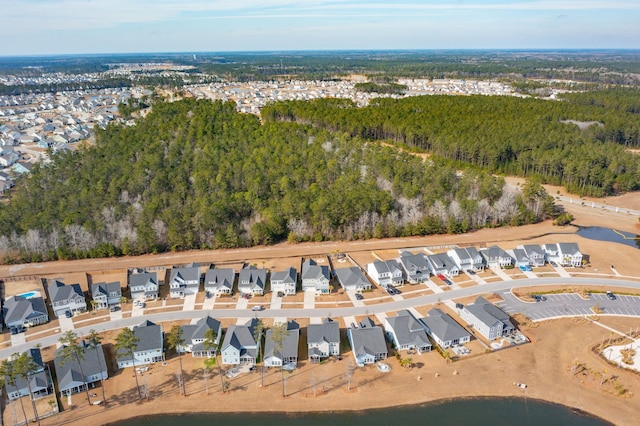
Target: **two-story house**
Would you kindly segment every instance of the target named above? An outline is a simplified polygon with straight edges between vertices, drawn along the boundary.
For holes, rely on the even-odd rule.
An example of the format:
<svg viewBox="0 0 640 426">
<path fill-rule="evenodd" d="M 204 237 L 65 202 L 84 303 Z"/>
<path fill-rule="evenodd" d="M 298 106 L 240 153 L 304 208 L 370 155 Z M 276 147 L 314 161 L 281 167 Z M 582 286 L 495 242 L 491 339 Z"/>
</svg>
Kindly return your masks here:
<svg viewBox="0 0 640 426">
<path fill-rule="evenodd" d="M 209 316 L 207 316 L 197 321 L 195 324 L 182 325 L 183 338 L 186 344 L 177 348 L 181 353 L 190 352 L 194 358 L 203 357 L 215 357 L 222 335 L 221 323 L 217 320 Z M 212 347 L 205 343 L 208 330 L 213 330 L 215 337 Z"/>
<path fill-rule="evenodd" d="M 158 289 L 159 289 L 157 276 L 157 272 L 142 272 L 130 274 L 128 278 L 131 297 L 134 300 L 140 300 L 144 301 L 149 300 L 154 300 L 158 298 Z"/>
<path fill-rule="evenodd" d="M 510 316 L 496 306 L 479 296 L 474 303 L 466 306 L 460 312 L 460 316 L 484 337 L 489 340 L 493 340 L 497 338 L 512 334 L 516 330 L 511 321 Z"/>
<path fill-rule="evenodd" d="M 484 259 L 475 247 L 468 247 L 466 248 L 456 248 L 447 251 L 447 255 L 451 258 L 458 267 L 460 271 L 467 271 L 469 270 L 479 272 L 484 270 Z"/>
<path fill-rule="evenodd" d="M 545 265 L 546 256 L 544 251 L 540 245 L 534 244 L 527 244 L 516 247 L 523 250 L 526 254 L 529 259 L 531 266 L 537 267 L 541 267 Z"/>
<path fill-rule="evenodd" d="M 305 260 L 302 266 L 301 278 L 303 291 L 312 291 L 318 294 L 329 294 L 330 290 L 330 275 L 328 266 L 324 265 L 318 265 L 315 260 L 308 258 L 310 259 Z"/>
<path fill-rule="evenodd" d="M 198 293 L 200 282 L 200 271 L 198 266 L 189 266 L 187 267 L 176 267 L 172 268 L 169 281 L 170 297 L 173 298 L 182 298 L 187 295 L 193 295 Z"/>
<path fill-rule="evenodd" d="M 375 260 L 375 261 L 366 265 L 367 269 L 367 273 L 376 284 L 383 287 L 387 287 L 388 285 L 401 286 L 404 284 L 404 272 L 396 260 L 389 260 L 385 261 Z"/>
<path fill-rule="evenodd" d="M 275 293 L 281 293 L 285 295 L 295 295 L 296 291 L 297 279 L 297 272 L 295 268 L 290 267 L 285 270 L 273 272 L 270 279 L 271 291 Z"/>
<path fill-rule="evenodd" d="M 309 324 L 307 327 L 307 337 L 308 357 L 311 363 L 318 363 L 324 358 L 331 356 L 336 356 L 340 355 L 340 335 L 339 324 L 327 317 L 322 324 Z"/>
<path fill-rule="evenodd" d="M 235 279 L 235 270 L 232 268 L 211 268 L 206 271 L 204 281 L 204 289 L 207 294 L 226 295 L 231 295 L 233 292 L 233 287 Z"/>
<path fill-rule="evenodd" d="M 55 315 L 58 317 L 81 312 L 86 312 L 87 308 L 86 300 L 84 294 L 81 289 L 79 284 L 75 284 L 67 285 L 58 280 L 52 280 L 48 282 L 48 290 L 51 304 Z"/>
<path fill-rule="evenodd" d="M 484 248 L 480 249 L 480 254 L 484 257 L 487 267 L 492 268 L 503 268 L 513 264 L 513 259 L 508 253 L 498 246 L 495 245 L 488 248 Z"/>
<path fill-rule="evenodd" d="M 428 312 L 428 316 L 421 319 L 421 322 L 425 325 L 427 333 L 431 338 L 435 340 L 438 345 L 444 349 L 452 346 L 469 342 L 471 337 L 470 333 L 466 330 L 451 317 L 439 309 L 433 308 Z"/>
<path fill-rule="evenodd" d="M 254 334 L 258 321 L 255 317 L 245 325 L 232 325 L 228 327 L 221 347 L 222 365 L 247 365 L 251 366 L 255 365 L 259 353 L 260 341 L 256 341 L 256 337 Z"/>
<path fill-rule="evenodd" d="M 455 263 L 447 254 L 443 253 L 439 253 L 437 254 L 427 255 L 427 260 L 429 263 L 431 271 L 435 275 L 441 274 L 445 275 L 449 277 L 455 277 L 459 275 L 459 268 Z"/>
<path fill-rule="evenodd" d="M 240 293 L 254 295 L 263 295 L 265 291 L 267 275 L 266 269 L 259 269 L 253 265 L 249 265 L 244 267 L 240 270 L 238 282 L 238 289 Z"/>
<path fill-rule="evenodd" d="M 428 281 L 431 273 L 429 262 L 427 260 L 425 255 L 421 254 L 414 254 L 404 250 L 400 255 L 399 261 L 406 274 L 407 281 L 412 284 L 415 284 Z"/>
<path fill-rule="evenodd" d="M 108 283 L 103 282 L 99 283 L 95 283 L 91 285 L 91 293 L 95 309 L 103 309 L 119 305 L 122 297 L 122 292 L 120 282 L 114 282 Z"/>
<path fill-rule="evenodd" d="M 91 388 L 94 383 L 108 378 L 107 366 L 102 345 L 97 345 L 96 349 L 90 348 L 87 342 L 82 341 L 78 344 L 88 353 L 83 357 L 79 357 L 79 361 L 75 358 L 64 360 L 62 356 L 63 347 L 57 349 L 54 355 L 54 366 L 56 374 L 58 386 L 58 391 L 65 396 L 85 391 L 86 389 Z M 94 352 L 97 348 L 97 358 Z"/>
<path fill-rule="evenodd" d="M 558 243 L 559 259 L 561 265 L 564 266 L 578 267 L 582 266 L 583 256 L 578 247 L 578 243 Z"/>
<path fill-rule="evenodd" d="M 33 326 L 49 322 L 48 312 L 44 301 L 42 297 L 37 297 L 11 296 L 5 300 L 3 308 L 3 319 L 7 327 L 10 328 Z"/>
<path fill-rule="evenodd" d="M 137 366 L 164 361 L 163 346 L 163 334 L 162 327 L 149 321 L 145 321 L 132 329 L 134 336 L 138 339 L 137 346 L 133 352 L 133 359 L 130 352 L 124 349 L 119 349 L 116 354 L 118 368 L 126 368 L 134 365 Z"/>
</svg>

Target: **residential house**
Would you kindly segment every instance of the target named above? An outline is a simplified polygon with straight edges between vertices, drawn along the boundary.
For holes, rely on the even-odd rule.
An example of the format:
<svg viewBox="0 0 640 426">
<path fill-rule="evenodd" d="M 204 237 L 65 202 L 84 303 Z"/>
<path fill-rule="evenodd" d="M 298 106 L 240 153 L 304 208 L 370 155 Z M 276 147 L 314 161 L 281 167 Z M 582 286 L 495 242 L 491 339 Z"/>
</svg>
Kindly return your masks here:
<svg viewBox="0 0 640 426">
<path fill-rule="evenodd" d="M 334 271 L 338 281 L 344 290 L 349 291 L 357 291 L 359 292 L 369 290 L 371 289 L 371 284 L 359 267 L 352 266 L 354 267 L 336 268 Z"/>
<path fill-rule="evenodd" d="M 21 174 L 25 174 L 30 173 L 33 166 L 31 163 L 23 162 L 17 162 L 13 164 L 12 169 L 15 173 Z"/>
<path fill-rule="evenodd" d="M 497 338 L 512 334 L 516 330 L 510 319 L 510 316 L 499 308 L 482 297 L 479 296 L 474 303 L 466 306 L 460 312 L 460 317 L 464 320 L 488 340 L 493 340 Z"/>
<path fill-rule="evenodd" d="M 194 295 L 198 293 L 200 282 L 200 271 L 198 266 L 188 266 L 186 267 L 175 267 L 171 269 L 169 282 L 170 296 L 172 298 L 182 298 L 188 295 Z"/>
<path fill-rule="evenodd" d="M 339 324 L 328 317 L 322 324 L 309 324 L 307 327 L 307 337 L 308 357 L 311 363 L 319 363 L 322 358 L 326 358 L 330 356 L 338 356 L 340 353 L 340 335 Z"/>
<path fill-rule="evenodd" d="M 319 265 L 312 259 L 307 259 L 303 264 L 301 278 L 303 291 L 313 291 L 317 294 L 329 294 L 330 290 L 330 275 L 328 266 L 324 265 Z"/>
<path fill-rule="evenodd" d="M 487 267 L 492 268 L 503 268 L 513 264 L 513 260 L 511 256 L 498 246 L 495 245 L 488 248 L 484 248 L 480 249 L 480 254 L 484 257 Z"/>
<path fill-rule="evenodd" d="M 367 272 L 374 282 L 380 286 L 385 287 L 389 285 L 398 286 L 402 286 L 404 283 L 404 272 L 396 260 L 390 260 L 384 261 L 376 260 L 372 263 L 367 264 Z"/>
<path fill-rule="evenodd" d="M 114 282 L 108 283 L 102 282 L 100 283 L 95 283 L 91 285 L 91 293 L 95 309 L 103 309 L 119 305 L 121 301 L 122 295 L 121 285 L 120 282 Z"/>
<path fill-rule="evenodd" d="M 541 267 L 545 265 L 545 261 L 546 257 L 545 253 L 541 246 L 536 244 L 528 244 L 524 245 L 521 245 L 516 248 L 524 250 L 529 259 L 531 266 L 537 267 Z"/>
<path fill-rule="evenodd" d="M 252 265 L 244 267 L 240 270 L 238 284 L 238 289 L 241 294 L 263 295 L 265 291 L 267 273 L 266 269 L 259 269 Z"/>
<path fill-rule="evenodd" d="M 56 374 L 58 386 L 58 391 L 64 396 L 86 391 L 84 390 L 94 387 L 94 383 L 99 381 L 108 379 L 107 363 L 106 362 L 102 345 L 97 345 L 95 350 L 85 341 L 78 343 L 83 347 L 86 352 L 84 357 L 80 357 L 80 362 L 74 358 L 63 360 L 62 355 L 63 347 L 57 349 L 54 354 L 54 366 Z"/>
<path fill-rule="evenodd" d="M 3 320 L 8 328 L 24 326 L 33 326 L 49 322 L 48 312 L 44 301 L 42 297 L 32 297 L 28 298 L 21 296 L 11 296 L 5 300 L 3 308 Z"/>
<path fill-rule="evenodd" d="M 272 272 L 270 280 L 271 291 L 281 293 L 285 295 L 295 295 L 296 291 L 297 279 L 297 272 L 295 268 L 290 267 L 283 271 Z"/>
<path fill-rule="evenodd" d="M 194 358 L 203 357 L 215 357 L 222 335 L 221 323 L 217 320 L 209 316 L 207 316 L 197 321 L 195 324 L 183 325 L 181 327 L 185 344 L 177 349 L 181 352 L 190 352 Z M 213 347 L 205 347 L 206 334 L 209 329 L 214 331 L 216 338 Z"/>
<path fill-rule="evenodd" d="M 287 365 L 297 365 L 298 359 L 298 349 L 300 329 L 299 325 L 294 321 L 287 321 L 287 332 L 282 341 L 282 348 L 279 348 L 277 343 L 273 340 L 273 329 L 267 330 L 265 339 L 264 358 L 264 365 L 267 367 L 281 367 Z"/>
<path fill-rule="evenodd" d="M 358 325 L 360 326 L 356 328 L 351 327 L 347 329 L 347 334 L 357 366 L 362 366 L 386 359 L 388 354 L 383 329 L 377 325 L 368 317 Z"/>
<path fill-rule="evenodd" d="M 75 284 L 67 285 L 58 280 L 51 280 L 48 284 L 48 290 L 51 304 L 56 317 L 82 312 L 86 312 L 87 306 L 84 294 L 79 284 Z"/>
<path fill-rule="evenodd" d="M 154 300 L 158 298 L 158 288 L 157 272 L 137 272 L 129 275 L 129 286 L 132 300 Z"/>
<path fill-rule="evenodd" d="M 431 272 L 435 275 L 442 274 L 451 277 L 455 277 L 459 275 L 459 269 L 455 262 L 445 253 L 439 253 L 437 254 L 427 255 L 426 258 L 430 265 Z"/>
<path fill-rule="evenodd" d="M 505 251 L 512 257 L 514 263 L 516 267 L 525 266 L 531 266 L 531 261 L 525 250 L 518 248 L 513 249 Z"/>
<path fill-rule="evenodd" d="M 235 279 L 235 270 L 232 268 L 211 268 L 206 271 L 204 281 L 204 289 L 207 294 L 230 295 L 233 293 L 233 287 Z"/>
<path fill-rule="evenodd" d="M 469 342 L 471 337 L 470 333 L 459 324 L 451 317 L 439 309 L 433 308 L 428 312 L 428 316 L 421 319 L 426 328 L 427 333 L 431 338 L 435 340 L 438 345 L 445 349 L 452 346 Z"/>
<path fill-rule="evenodd" d="M 428 281 L 431 274 L 431 271 L 429 263 L 424 254 L 414 254 L 404 250 L 400 255 L 399 261 L 406 274 L 407 280 L 410 284 L 415 284 Z"/>
<path fill-rule="evenodd" d="M 138 340 L 137 346 L 133 353 L 133 359 L 127 350 L 123 349 L 119 349 L 116 354 L 118 368 L 125 368 L 133 366 L 137 366 L 164 361 L 163 346 L 163 334 L 162 327 L 149 321 L 145 321 L 138 326 L 134 326 L 132 330 L 135 336 Z"/>
<path fill-rule="evenodd" d="M 42 359 L 40 348 L 32 348 L 26 351 L 28 358 L 29 356 L 36 366 L 33 373 L 26 379 L 20 376 L 15 378 L 15 384 L 10 384 L 5 378 L 5 383 L 7 395 L 10 400 L 14 400 L 29 395 L 29 389 L 30 387 L 32 399 L 40 399 L 53 393 L 53 386 L 51 376 Z"/>
<path fill-rule="evenodd" d="M 259 352 L 260 342 L 256 340 L 254 335 L 258 320 L 254 317 L 245 325 L 233 325 L 229 326 L 225 335 L 221 348 L 222 364 L 227 365 L 247 365 L 251 366 L 255 365 Z"/>
<path fill-rule="evenodd" d="M 430 351 L 432 347 L 424 327 L 413 315 L 409 310 L 400 310 L 395 317 L 386 317 L 384 328 L 389 339 L 394 345 L 397 350 L 412 350 L 421 353 Z"/>
<path fill-rule="evenodd" d="M 447 251 L 447 254 L 458 267 L 460 271 L 465 271 L 470 270 L 478 272 L 484 270 L 484 259 L 475 247 L 470 247 L 466 248 L 457 248 Z"/>
<path fill-rule="evenodd" d="M 582 266 L 583 254 L 579 250 L 577 243 L 558 243 L 559 261 L 562 266 L 567 266 L 578 267 Z"/>
</svg>

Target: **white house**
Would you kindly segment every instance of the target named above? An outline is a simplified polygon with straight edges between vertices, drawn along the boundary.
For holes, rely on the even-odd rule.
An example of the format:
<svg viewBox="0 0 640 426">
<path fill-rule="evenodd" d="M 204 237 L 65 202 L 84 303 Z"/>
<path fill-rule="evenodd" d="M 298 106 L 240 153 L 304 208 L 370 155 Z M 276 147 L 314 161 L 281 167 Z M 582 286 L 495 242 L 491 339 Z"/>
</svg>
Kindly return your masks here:
<svg viewBox="0 0 640 426">
<path fill-rule="evenodd" d="M 142 272 L 140 273 L 133 273 L 128 277 L 131 296 L 133 300 L 153 300 L 158 298 L 158 287 L 157 272 Z"/>
<path fill-rule="evenodd" d="M 130 353 L 124 349 L 119 349 L 116 354 L 118 368 L 125 368 L 133 366 L 137 366 L 164 361 L 163 348 L 163 334 L 162 327 L 149 321 L 145 321 L 141 324 L 133 327 L 132 331 L 138 340 L 136 349 L 133 352 L 133 359 Z"/>
<path fill-rule="evenodd" d="M 336 268 L 334 271 L 338 281 L 344 290 L 351 291 L 365 291 L 371 289 L 371 284 L 359 267 L 355 267 Z"/>
<path fill-rule="evenodd" d="M 471 337 L 469 332 L 448 315 L 439 309 L 433 308 L 428 312 L 428 316 L 421 319 L 422 322 L 426 327 L 427 334 L 435 340 L 438 345 L 445 349 L 451 346 L 469 342 Z"/>
<path fill-rule="evenodd" d="M 200 281 L 200 271 L 198 266 L 189 266 L 187 267 L 176 267 L 172 268 L 169 281 L 170 295 L 171 298 L 181 298 L 187 295 L 197 294 L 199 289 Z"/>
<path fill-rule="evenodd" d="M 265 290 L 267 273 L 266 269 L 259 269 L 252 265 L 246 266 L 240 270 L 238 282 L 238 289 L 242 294 L 263 295 Z"/>
<path fill-rule="evenodd" d="M 70 313 L 86 312 L 87 308 L 85 297 L 81 289 L 79 284 L 66 285 L 62 282 L 58 280 L 53 280 L 49 282 L 48 288 L 51 304 L 54 312 L 57 317 L 64 316 L 69 312 Z"/>
<path fill-rule="evenodd" d="M 374 262 L 366 265 L 367 269 L 367 273 L 377 285 L 385 287 L 389 285 L 398 286 L 402 286 L 404 283 L 404 274 L 402 269 L 396 260 L 389 260 L 385 261 L 375 260 Z"/>
<path fill-rule="evenodd" d="M 428 255 L 426 257 L 430 265 L 431 270 L 434 275 L 443 274 L 450 277 L 455 277 L 459 275 L 459 268 L 455 263 L 447 254 L 443 253 Z"/>
<path fill-rule="evenodd" d="M 265 339 L 264 358 L 264 365 L 267 367 L 281 367 L 288 364 L 291 365 L 296 365 L 298 361 L 298 349 L 300 330 L 299 325 L 294 321 L 289 321 L 287 324 L 287 332 L 282 341 L 282 348 L 279 348 L 277 343 L 273 338 L 273 329 L 267 330 Z"/>
<path fill-rule="evenodd" d="M 483 258 L 475 247 L 469 247 L 467 248 L 457 248 L 447 251 L 447 254 L 458 267 L 460 271 L 465 271 L 470 270 L 478 272 L 484 270 L 484 260 Z"/>
<path fill-rule="evenodd" d="M 537 267 L 541 267 L 545 265 L 545 257 L 546 259 L 545 253 L 541 246 L 536 244 L 528 244 L 524 245 L 521 245 L 517 247 L 525 252 L 529 259 L 531 266 Z"/>
<path fill-rule="evenodd" d="M 309 258 L 303 264 L 301 278 L 303 291 L 312 291 L 318 294 L 329 294 L 330 290 L 330 278 L 328 265 L 318 265 L 314 260 Z"/>
<path fill-rule="evenodd" d="M 488 248 L 484 248 L 480 249 L 480 254 L 484 257 L 487 267 L 492 268 L 503 268 L 513 264 L 513 260 L 511 256 L 498 246 L 495 245 Z"/>
<path fill-rule="evenodd" d="M 361 322 L 357 328 L 348 327 L 347 333 L 354 357 L 357 366 L 362 366 L 372 364 L 377 361 L 383 360 L 387 358 L 388 353 L 383 331 L 381 327 L 377 326 L 370 318 L 367 318 Z"/>
<path fill-rule="evenodd" d="M 232 294 L 235 277 L 235 270 L 232 268 L 213 268 L 206 271 L 204 281 L 204 288 L 206 292 L 210 294 L 227 295 Z"/>
<path fill-rule="evenodd" d="M 432 347 L 424 327 L 408 310 L 400 310 L 395 317 L 386 317 L 384 327 L 387 335 L 394 345 L 397 350 L 413 350 L 421 353 L 430 351 Z"/>
<path fill-rule="evenodd" d="M 273 272 L 270 279 L 271 289 L 272 292 L 280 292 L 285 295 L 293 295 L 296 293 L 297 277 L 297 272 L 295 268 L 290 267 L 285 270 Z"/>
<path fill-rule="evenodd" d="M 410 252 L 404 251 L 400 253 L 399 261 L 405 272 L 407 281 L 412 284 L 428 281 L 431 273 L 431 269 L 425 255 L 421 254 L 414 254 Z"/>
<path fill-rule="evenodd" d="M 185 345 L 179 347 L 178 350 L 183 353 L 190 352 L 194 358 L 203 357 L 212 357 L 216 355 L 222 334 L 221 323 L 217 320 L 209 316 L 207 316 L 197 321 L 195 324 L 182 325 L 183 338 L 185 341 Z M 212 348 L 205 344 L 206 335 L 209 330 L 213 330 L 215 337 Z"/>
<path fill-rule="evenodd" d="M 233 325 L 229 326 L 225 335 L 221 348 L 222 364 L 227 365 L 247 365 L 251 366 L 255 365 L 258 354 L 260 342 L 255 340 L 254 332 L 258 322 L 257 318 L 253 318 L 245 325 Z"/>
<path fill-rule="evenodd" d="M 560 265 L 567 266 L 578 267 L 582 266 L 583 256 L 578 247 L 578 243 L 557 243 L 558 248 L 560 261 Z"/>
<path fill-rule="evenodd" d="M 307 327 L 307 338 L 308 356 L 311 363 L 318 363 L 322 358 L 326 358 L 330 356 L 338 356 L 340 353 L 340 332 L 338 323 L 328 318 L 321 324 L 309 324 Z"/>
</svg>

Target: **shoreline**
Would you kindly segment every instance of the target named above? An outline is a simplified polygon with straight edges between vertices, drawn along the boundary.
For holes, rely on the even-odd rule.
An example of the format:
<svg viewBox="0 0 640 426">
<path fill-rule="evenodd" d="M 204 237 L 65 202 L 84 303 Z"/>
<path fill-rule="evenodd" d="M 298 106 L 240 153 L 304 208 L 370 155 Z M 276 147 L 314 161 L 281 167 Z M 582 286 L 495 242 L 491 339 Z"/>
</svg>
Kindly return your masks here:
<svg viewBox="0 0 640 426">
<path fill-rule="evenodd" d="M 612 422 L 582 409 L 547 400 L 548 399 L 517 396 L 501 396 L 478 395 L 474 396 L 450 397 L 409 404 L 396 404 L 385 407 L 375 407 L 359 409 L 343 410 L 295 411 L 297 412 L 273 411 L 208 411 L 186 412 L 182 411 L 172 412 L 166 412 L 159 414 L 141 415 L 106 423 L 105 426 L 117 426 L 125 422 L 133 422 L 142 419 L 149 419 L 160 418 L 165 415 L 178 417 L 182 415 L 198 416 L 235 415 L 240 414 L 256 416 L 271 415 L 281 416 L 294 419 L 301 418 L 305 415 L 335 415 L 346 414 L 363 415 L 372 414 L 369 412 L 396 410 L 401 410 L 407 408 L 418 408 L 449 404 L 453 402 L 476 401 L 480 400 L 527 401 L 533 401 L 539 404 L 546 404 L 561 407 L 574 414 L 581 417 L 587 417 L 595 419 L 605 424 L 615 425 Z"/>
</svg>

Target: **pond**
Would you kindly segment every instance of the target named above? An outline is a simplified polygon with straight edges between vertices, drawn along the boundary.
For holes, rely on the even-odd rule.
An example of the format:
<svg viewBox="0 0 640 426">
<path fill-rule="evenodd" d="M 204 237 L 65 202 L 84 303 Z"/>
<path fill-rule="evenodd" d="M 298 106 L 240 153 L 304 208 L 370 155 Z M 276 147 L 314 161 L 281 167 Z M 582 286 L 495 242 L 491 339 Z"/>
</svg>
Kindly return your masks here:
<svg viewBox="0 0 640 426">
<path fill-rule="evenodd" d="M 594 240 L 612 242 L 623 244 L 636 248 L 640 248 L 640 236 L 631 233 L 620 231 L 604 227 L 592 226 L 590 227 L 579 227 L 577 234 L 585 238 Z"/>
</svg>

